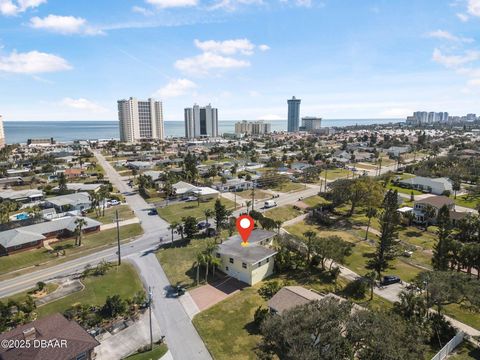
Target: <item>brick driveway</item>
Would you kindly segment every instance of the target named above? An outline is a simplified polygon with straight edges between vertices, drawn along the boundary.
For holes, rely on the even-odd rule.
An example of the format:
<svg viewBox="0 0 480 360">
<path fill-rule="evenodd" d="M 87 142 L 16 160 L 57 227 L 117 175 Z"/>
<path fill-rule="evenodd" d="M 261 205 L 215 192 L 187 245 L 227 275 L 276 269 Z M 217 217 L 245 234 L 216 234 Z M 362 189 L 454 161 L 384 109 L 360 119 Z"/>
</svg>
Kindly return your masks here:
<svg viewBox="0 0 480 360">
<path fill-rule="evenodd" d="M 198 307 L 200 311 L 207 309 L 221 301 L 225 299 L 229 296 L 235 293 L 248 286 L 247 284 L 230 277 L 225 277 L 225 278 L 218 280 L 211 284 L 207 284 L 194 289 L 188 292 Z"/>
</svg>

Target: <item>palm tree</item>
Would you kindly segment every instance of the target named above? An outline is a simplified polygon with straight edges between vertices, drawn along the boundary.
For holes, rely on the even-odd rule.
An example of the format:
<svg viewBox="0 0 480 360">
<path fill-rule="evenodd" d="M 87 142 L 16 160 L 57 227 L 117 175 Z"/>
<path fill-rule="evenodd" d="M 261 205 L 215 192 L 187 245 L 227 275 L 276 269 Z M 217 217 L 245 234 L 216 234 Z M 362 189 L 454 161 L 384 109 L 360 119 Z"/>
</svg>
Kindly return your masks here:
<svg viewBox="0 0 480 360">
<path fill-rule="evenodd" d="M 174 238 L 174 233 L 179 225 L 179 223 L 177 222 L 172 222 L 169 226 L 168 228 L 171 232 L 171 240 L 173 244 Z"/>
<path fill-rule="evenodd" d="M 452 189 L 454 192 L 454 199 L 458 198 L 457 197 L 457 191 L 460 191 L 461 187 L 461 183 L 459 179 L 454 179 L 452 185 Z"/>
<path fill-rule="evenodd" d="M 427 204 L 424 210 L 424 214 L 425 230 L 427 230 L 430 223 L 434 218 L 436 214 L 436 209 L 431 205 Z"/>
<path fill-rule="evenodd" d="M 198 253 L 197 256 L 197 262 L 196 260 L 197 267 L 197 271 L 196 278 L 197 286 L 199 283 L 199 272 L 200 266 L 202 266 L 206 264 L 206 258 L 205 254 L 201 253 Z"/>
<path fill-rule="evenodd" d="M 87 221 L 83 218 L 79 217 L 74 222 L 76 226 L 75 228 L 76 238 L 76 246 L 78 240 L 78 246 L 81 246 L 82 236 L 82 228 L 87 225 Z"/>
<path fill-rule="evenodd" d="M 212 264 L 213 275 L 213 279 L 215 279 L 215 271 L 216 267 L 221 265 L 221 259 L 215 256 L 212 256 L 210 260 L 211 266 Z"/>
<path fill-rule="evenodd" d="M 366 279 L 369 285 L 370 289 L 370 301 L 373 300 L 374 289 L 375 283 L 377 279 L 378 275 L 377 272 L 373 271 L 371 271 L 365 275 L 365 279 Z"/>
<path fill-rule="evenodd" d="M 280 231 L 283 223 L 281 220 L 276 220 L 275 222 L 275 226 L 279 235 L 280 235 Z"/>
<path fill-rule="evenodd" d="M 307 231 L 303 233 L 303 235 L 307 240 L 307 252 L 306 259 L 307 263 L 309 263 L 312 249 L 313 241 L 316 239 L 317 235 L 314 231 L 310 230 Z"/>
<path fill-rule="evenodd" d="M 179 223 L 176 228 L 177 233 L 180 234 L 182 241 L 184 238 L 184 228 L 182 223 Z"/>
<path fill-rule="evenodd" d="M 252 203 L 252 202 L 251 200 L 247 200 L 246 203 L 247 210 L 247 214 L 249 213 L 249 209 Z"/>
<path fill-rule="evenodd" d="M 369 230 L 371 223 L 371 221 L 372 217 L 376 216 L 377 212 L 377 209 L 372 207 L 368 208 L 368 209 L 366 214 L 368 218 L 368 222 L 365 237 L 365 241 L 369 240 L 368 239 Z"/>
<path fill-rule="evenodd" d="M 213 216 L 214 215 L 214 211 L 211 209 L 205 209 L 204 213 L 206 221 L 206 224 L 208 224 L 208 222 L 209 218 Z"/>
</svg>

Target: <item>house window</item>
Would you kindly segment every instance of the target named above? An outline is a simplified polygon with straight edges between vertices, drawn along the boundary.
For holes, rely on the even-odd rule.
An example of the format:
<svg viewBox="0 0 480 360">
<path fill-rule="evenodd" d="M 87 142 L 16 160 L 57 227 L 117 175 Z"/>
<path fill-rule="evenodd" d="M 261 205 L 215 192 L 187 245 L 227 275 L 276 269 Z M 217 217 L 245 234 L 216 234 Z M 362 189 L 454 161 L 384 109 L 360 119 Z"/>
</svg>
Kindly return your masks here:
<svg viewBox="0 0 480 360">
<path fill-rule="evenodd" d="M 269 258 L 267 258 L 266 261 L 267 264 L 269 262 Z"/>
<path fill-rule="evenodd" d="M 258 267 L 261 267 L 262 263 L 261 260 L 258 264 Z"/>
<path fill-rule="evenodd" d="M 242 268 L 246 269 L 247 268 L 247 264 L 243 262 L 242 264 Z"/>
<path fill-rule="evenodd" d="M 226 267 L 226 271 L 229 271 L 229 267 L 227 265 Z"/>
<path fill-rule="evenodd" d="M 233 258 L 229 258 L 229 261 L 232 265 L 234 263 L 234 259 Z"/>
</svg>

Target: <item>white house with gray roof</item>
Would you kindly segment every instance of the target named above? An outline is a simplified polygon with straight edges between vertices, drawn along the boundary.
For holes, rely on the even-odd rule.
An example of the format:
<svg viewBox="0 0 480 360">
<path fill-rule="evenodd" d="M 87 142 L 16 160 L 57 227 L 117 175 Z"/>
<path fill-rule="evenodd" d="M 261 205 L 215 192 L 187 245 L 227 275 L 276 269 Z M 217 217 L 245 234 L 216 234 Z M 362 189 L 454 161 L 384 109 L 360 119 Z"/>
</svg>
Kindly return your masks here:
<svg viewBox="0 0 480 360">
<path fill-rule="evenodd" d="M 274 258 L 277 253 L 277 251 L 271 247 L 273 239 L 277 233 L 260 229 L 254 229 L 248 240 L 248 246 L 242 246 L 242 240 L 239 234 L 231 237 L 218 246 L 216 253 L 216 257 L 220 259 L 221 263 L 219 269 L 226 274 L 250 285 L 253 285 L 273 274 L 274 270 Z"/>
<path fill-rule="evenodd" d="M 398 183 L 400 186 L 438 195 L 442 195 L 446 191 L 453 192 L 452 185 L 452 181 L 449 179 L 444 177 L 438 178 L 431 178 L 416 176 L 417 177 L 407 179 L 399 180 Z"/>
<path fill-rule="evenodd" d="M 61 213 L 67 211 L 82 211 L 87 210 L 91 208 L 91 204 L 90 195 L 86 192 L 79 192 L 77 193 L 67 194 L 49 198 L 47 198 L 45 202 L 47 207 L 51 207 L 55 208 L 57 212 Z"/>
<path fill-rule="evenodd" d="M 77 225 L 75 222 L 80 217 L 76 216 L 69 216 L 36 224 L 13 229 L 0 232 L 0 256 L 27 249 L 37 247 L 41 247 L 43 244 L 43 240 L 50 238 L 59 238 L 73 236 Z M 90 232 L 100 230 L 101 223 L 88 217 L 84 217 L 86 223 L 83 227 L 81 232 Z"/>
</svg>

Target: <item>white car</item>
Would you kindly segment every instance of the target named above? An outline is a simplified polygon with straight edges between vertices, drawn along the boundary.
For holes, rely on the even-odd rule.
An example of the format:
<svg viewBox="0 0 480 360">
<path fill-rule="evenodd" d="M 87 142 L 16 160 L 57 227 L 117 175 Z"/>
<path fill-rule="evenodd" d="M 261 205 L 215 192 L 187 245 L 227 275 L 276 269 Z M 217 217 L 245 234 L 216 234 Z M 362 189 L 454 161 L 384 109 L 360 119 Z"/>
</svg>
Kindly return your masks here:
<svg viewBox="0 0 480 360">
<path fill-rule="evenodd" d="M 113 199 L 115 200 L 109 200 L 111 201 L 107 202 L 108 205 L 113 206 L 120 205 L 121 203 L 120 201 Z"/>
</svg>

